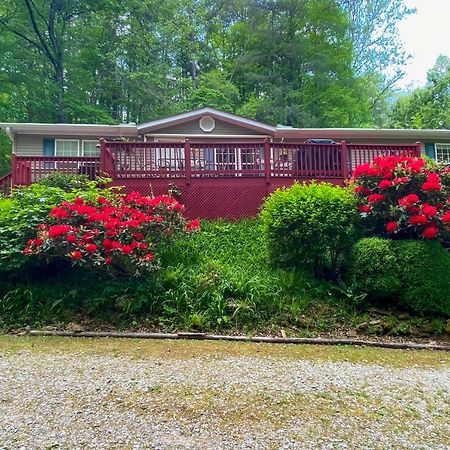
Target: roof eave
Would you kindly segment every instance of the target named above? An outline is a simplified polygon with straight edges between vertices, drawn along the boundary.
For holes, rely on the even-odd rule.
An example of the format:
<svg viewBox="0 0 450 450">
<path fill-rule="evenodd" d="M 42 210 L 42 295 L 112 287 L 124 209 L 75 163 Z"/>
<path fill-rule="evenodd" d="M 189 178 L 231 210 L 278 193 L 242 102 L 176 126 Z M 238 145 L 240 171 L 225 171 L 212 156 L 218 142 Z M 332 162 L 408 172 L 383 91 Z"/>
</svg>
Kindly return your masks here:
<svg viewBox="0 0 450 450">
<path fill-rule="evenodd" d="M 108 125 L 86 124 L 53 124 L 31 123 L 0 123 L 0 128 L 5 130 L 8 128 L 14 134 L 50 135 L 55 136 L 77 135 L 82 136 L 110 136 L 117 137 L 121 136 L 128 137 L 138 137 L 136 125 Z"/>
</svg>

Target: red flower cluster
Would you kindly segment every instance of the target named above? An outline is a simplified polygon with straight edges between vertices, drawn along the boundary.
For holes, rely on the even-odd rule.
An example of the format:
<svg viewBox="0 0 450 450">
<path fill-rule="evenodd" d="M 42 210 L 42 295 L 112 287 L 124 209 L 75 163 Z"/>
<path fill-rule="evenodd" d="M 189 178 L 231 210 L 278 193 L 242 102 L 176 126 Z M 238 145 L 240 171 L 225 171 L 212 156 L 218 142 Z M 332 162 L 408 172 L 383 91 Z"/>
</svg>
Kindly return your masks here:
<svg viewBox="0 0 450 450">
<path fill-rule="evenodd" d="M 170 196 L 146 197 L 134 192 L 124 197 L 118 197 L 111 201 L 100 196 L 95 203 L 86 202 L 81 198 L 76 198 L 71 202 L 64 202 L 50 211 L 48 223 L 39 225 L 36 238 L 29 241 L 24 251 L 27 255 L 45 254 L 51 256 L 64 256 L 75 262 L 96 266 L 113 265 L 133 274 L 138 274 L 144 270 L 149 270 L 155 267 L 154 252 L 160 244 L 181 232 L 188 233 L 200 229 L 200 223 L 197 219 L 188 223 L 182 216 L 184 206 Z"/>
<path fill-rule="evenodd" d="M 354 171 L 353 180 L 355 187 L 355 194 L 359 202 L 358 209 L 362 216 L 366 218 L 375 232 L 404 237 L 421 237 L 425 239 L 436 239 L 441 233 L 450 231 L 450 172 L 447 168 L 428 167 L 423 159 L 419 158 L 396 156 L 381 156 L 375 158 L 372 163 L 358 166 Z"/>
</svg>

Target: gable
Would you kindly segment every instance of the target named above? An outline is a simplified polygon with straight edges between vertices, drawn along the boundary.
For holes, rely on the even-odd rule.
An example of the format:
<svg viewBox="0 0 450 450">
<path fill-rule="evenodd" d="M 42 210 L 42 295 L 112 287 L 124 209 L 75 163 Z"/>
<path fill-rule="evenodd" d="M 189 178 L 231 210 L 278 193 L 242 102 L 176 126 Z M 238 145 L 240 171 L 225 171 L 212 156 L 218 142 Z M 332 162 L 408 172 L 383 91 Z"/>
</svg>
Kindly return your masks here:
<svg viewBox="0 0 450 450">
<path fill-rule="evenodd" d="M 209 108 L 203 108 L 198 110 L 186 112 L 169 117 L 137 125 L 137 130 L 139 134 L 176 134 L 217 135 L 221 134 L 228 135 L 237 135 L 241 134 L 252 135 L 274 135 L 276 131 L 276 127 L 230 113 Z"/>
<path fill-rule="evenodd" d="M 151 130 L 151 134 L 159 134 L 190 135 L 203 135 L 207 136 L 216 135 L 268 135 L 266 133 L 229 123 L 219 119 L 214 119 L 215 123 L 215 127 L 212 131 L 208 132 L 203 131 L 200 126 L 200 119 L 196 118 L 196 119 L 170 126 Z"/>
</svg>

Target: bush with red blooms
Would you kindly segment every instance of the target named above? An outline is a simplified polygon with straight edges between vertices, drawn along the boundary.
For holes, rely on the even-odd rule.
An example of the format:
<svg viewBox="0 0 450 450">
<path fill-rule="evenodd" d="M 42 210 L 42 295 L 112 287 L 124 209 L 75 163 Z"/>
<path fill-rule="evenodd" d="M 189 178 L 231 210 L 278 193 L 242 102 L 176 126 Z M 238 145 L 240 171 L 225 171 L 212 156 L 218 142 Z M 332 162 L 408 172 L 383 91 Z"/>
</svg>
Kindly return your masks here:
<svg viewBox="0 0 450 450">
<path fill-rule="evenodd" d="M 132 275 L 137 276 L 156 268 L 155 252 L 160 245 L 167 242 L 179 233 L 189 233 L 199 229 L 200 223 L 197 219 L 189 222 L 183 217 L 184 206 L 170 196 L 147 197 L 135 192 L 125 196 L 119 196 L 111 200 L 101 197 L 94 202 L 88 202 L 80 198 L 75 198 L 73 202 L 64 202 L 50 211 L 48 223 L 39 224 L 36 238 L 29 240 L 24 251 L 25 255 L 41 255 L 49 257 L 67 257 L 75 264 L 98 267 L 107 266 Z"/>
<path fill-rule="evenodd" d="M 359 204 L 359 212 L 366 220 L 374 233 L 397 238 L 421 238 L 430 240 L 447 235 L 450 230 L 450 169 L 432 164 L 427 164 L 425 159 L 402 156 L 381 156 L 375 158 L 372 163 L 360 165 L 355 169 L 352 180 L 355 186 L 355 191 Z"/>
</svg>

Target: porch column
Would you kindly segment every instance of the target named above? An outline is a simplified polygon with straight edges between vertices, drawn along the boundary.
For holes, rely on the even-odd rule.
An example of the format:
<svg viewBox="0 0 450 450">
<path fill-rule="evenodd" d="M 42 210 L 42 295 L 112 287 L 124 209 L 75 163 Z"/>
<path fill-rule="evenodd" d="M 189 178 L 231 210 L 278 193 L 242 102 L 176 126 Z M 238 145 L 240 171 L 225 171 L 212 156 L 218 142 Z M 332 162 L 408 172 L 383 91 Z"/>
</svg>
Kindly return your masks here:
<svg viewBox="0 0 450 450">
<path fill-rule="evenodd" d="M 189 139 L 185 139 L 185 143 L 184 147 L 185 153 L 185 172 L 186 184 L 188 185 L 190 184 L 191 176 L 191 154 L 190 143 Z"/>
</svg>

